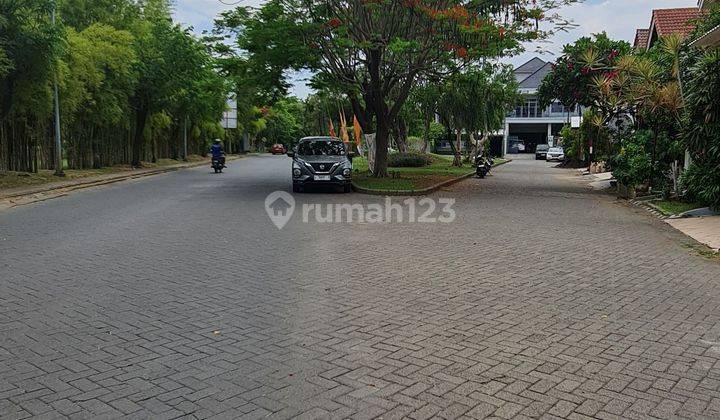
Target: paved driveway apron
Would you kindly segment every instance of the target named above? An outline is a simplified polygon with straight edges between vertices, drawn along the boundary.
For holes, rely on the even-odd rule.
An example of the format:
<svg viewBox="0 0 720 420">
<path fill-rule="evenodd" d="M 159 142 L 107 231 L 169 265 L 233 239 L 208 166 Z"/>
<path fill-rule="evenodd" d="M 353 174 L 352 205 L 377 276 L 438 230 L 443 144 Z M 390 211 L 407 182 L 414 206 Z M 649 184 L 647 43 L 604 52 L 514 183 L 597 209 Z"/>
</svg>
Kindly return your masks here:
<svg viewBox="0 0 720 420">
<path fill-rule="evenodd" d="M 298 214 L 281 232 L 265 215 L 264 200 L 269 191 L 289 190 L 289 163 L 286 157 L 254 157 L 233 164 L 226 174 L 214 175 L 201 168 L 78 192 L 63 198 L 14 209 L 0 215 L 0 417 L 4 419 L 36 416 L 170 418 L 178 417 L 277 418 L 518 417 L 720 417 L 720 265 L 692 254 L 682 245 L 689 240 L 649 216 L 588 191 L 568 172 L 542 162 L 521 159 L 499 168 L 486 180 L 468 180 L 432 196 L 456 198 L 457 221 L 451 224 L 303 224 Z M 383 198 L 335 194 L 296 194 L 297 203 L 382 202 Z"/>
</svg>

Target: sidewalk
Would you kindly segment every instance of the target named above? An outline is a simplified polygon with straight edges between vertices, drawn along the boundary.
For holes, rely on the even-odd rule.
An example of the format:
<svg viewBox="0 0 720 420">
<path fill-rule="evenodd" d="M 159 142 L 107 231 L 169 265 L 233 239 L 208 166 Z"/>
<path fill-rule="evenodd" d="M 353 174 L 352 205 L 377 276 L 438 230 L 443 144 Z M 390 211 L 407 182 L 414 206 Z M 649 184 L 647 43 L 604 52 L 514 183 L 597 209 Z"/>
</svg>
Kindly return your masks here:
<svg viewBox="0 0 720 420">
<path fill-rule="evenodd" d="M 59 181 L 31 186 L 19 187 L 0 190 L 0 210 L 17 206 L 45 200 L 66 195 L 70 192 L 78 189 L 94 187 L 132 179 L 139 178 L 185 169 L 209 165 L 209 158 L 198 161 L 181 163 L 160 167 L 141 169 L 131 169 L 100 175 L 67 180 L 60 179 Z M 227 156 L 227 162 L 235 161 L 243 156 Z"/>
<path fill-rule="evenodd" d="M 716 251 L 720 251 L 720 216 L 709 216 L 705 217 L 698 217 L 678 219 L 665 219 L 668 224 L 699 242 L 704 244 Z"/>
<path fill-rule="evenodd" d="M 704 216 L 702 217 L 694 217 L 670 219 L 664 219 L 665 222 L 686 235 L 716 251 L 720 251 L 720 216 Z M 577 169 L 581 174 L 589 186 L 595 190 L 607 190 L 611 188 L 611 181 L 614 179 L 611 172 L 592 174 L 587 173 L 585 169 Z"/>
</svg>

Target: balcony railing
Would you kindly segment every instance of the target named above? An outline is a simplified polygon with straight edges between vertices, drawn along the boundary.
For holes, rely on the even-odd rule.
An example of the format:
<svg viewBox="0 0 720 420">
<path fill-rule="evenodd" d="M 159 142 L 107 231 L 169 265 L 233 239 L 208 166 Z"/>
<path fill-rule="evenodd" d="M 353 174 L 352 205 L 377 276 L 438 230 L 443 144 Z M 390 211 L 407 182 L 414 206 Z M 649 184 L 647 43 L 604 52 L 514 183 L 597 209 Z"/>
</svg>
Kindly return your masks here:
<svg viewBox="0 0 720 420">
<path fill-rule="evenodd" d="M 554 112 L 549 108 L 542 110 L 535 109 L 531 107 L 521 107 L 507 114 L 507 118 L 552 118 L 567 117 L 567 112 L 564 111 Z"/>
</svg>

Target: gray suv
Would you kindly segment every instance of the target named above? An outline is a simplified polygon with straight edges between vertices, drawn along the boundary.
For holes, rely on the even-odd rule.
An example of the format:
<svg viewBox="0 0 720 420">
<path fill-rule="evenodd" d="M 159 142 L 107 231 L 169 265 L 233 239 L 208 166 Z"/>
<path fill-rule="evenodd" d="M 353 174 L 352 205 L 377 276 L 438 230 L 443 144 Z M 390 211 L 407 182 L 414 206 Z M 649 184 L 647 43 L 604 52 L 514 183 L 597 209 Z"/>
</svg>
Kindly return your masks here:
<svg viewBox="0 0 720 420">
<path fill-rule="evenodd" d="M 352 163 L 350 159 L 353 153 L 347 153 L 345 144 L 337 138 L 329 137 L 307 137 L 301 139 L 295 150 L 287 153 L 293 159 L 292 166 L 293 192 L 300 192 L 305 186 L 327 185 L 341 187 L 346 193 L 351 191 Z"/>
</svg>

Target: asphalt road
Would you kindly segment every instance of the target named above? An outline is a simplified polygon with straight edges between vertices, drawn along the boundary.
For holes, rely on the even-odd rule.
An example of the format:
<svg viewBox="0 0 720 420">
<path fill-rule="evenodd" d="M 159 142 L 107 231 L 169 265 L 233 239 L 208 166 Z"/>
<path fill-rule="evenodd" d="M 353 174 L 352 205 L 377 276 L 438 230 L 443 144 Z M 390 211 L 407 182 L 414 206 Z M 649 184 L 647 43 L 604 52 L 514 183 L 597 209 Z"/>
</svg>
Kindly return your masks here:
<svg viewBox="0 0 720 420">
<path fill-rule="evenodd" d="M 586 189 L 571 172 L 523 158 L 499 168 L 486 180 L 470 179 L 429 197 L 455 199 L 456 220 L 451 223 L 319 223 L 311 216 L 303 223 L 302 204 L 385 204 L 385 198 L 320 192 L 294 195 L 297 211 L 282 231 L 276 228 L 265 211 L 265 198 L 273 191 L 291 192 L 288 157 L 260 156 L 235 161 L 223 175 L 200 168 L 74 192 L 69 196 L 0 212 L 0 418 L 46 417 L 223 418 L 288 418 L 505 417 L 618 418 L 720 417 L 720 264 L 692 254 L 683 244 L 690 240 L 646 214 Z"/>
</svg>

